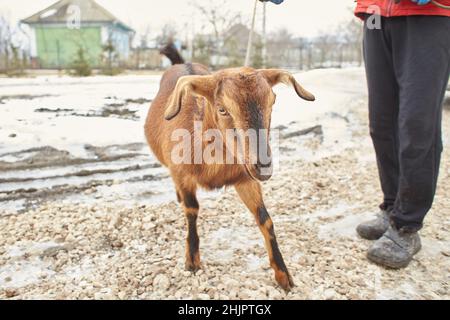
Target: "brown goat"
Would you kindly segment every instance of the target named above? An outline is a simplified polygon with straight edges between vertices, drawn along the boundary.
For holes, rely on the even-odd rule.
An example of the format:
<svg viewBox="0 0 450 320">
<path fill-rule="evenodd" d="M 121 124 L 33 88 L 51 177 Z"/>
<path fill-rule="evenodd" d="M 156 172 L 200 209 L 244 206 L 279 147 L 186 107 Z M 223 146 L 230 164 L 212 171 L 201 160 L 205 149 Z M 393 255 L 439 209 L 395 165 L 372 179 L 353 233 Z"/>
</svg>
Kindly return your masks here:
<svg viewBox="0 0 450 320">
<path fill-rule="evenodd" d="M 256 154 L 257 162 L 250 162 L 250 151 L 246 151 L 243 164 L 203 163 L 196 163 L 192 157 L 190 163 L 173 163 L 172 152 L 178 142 L 171 139 L 172 133 L 178 129 L 185 129 L 191 134 L 194 130 L 194 122 L 199 121 L 202 125 L 202 130 L 217 129 L 225 135 L 226 130 L 270 129 L 272 107 L 275 102 L 275 95 L 272 90 L 273 85 L 284 83 L 292 86 L 301 98 L 310 101 L 315 99 L 313 95 L 301 87 L 292 75 L 285 71 L 276 69 L 258 70 L 247 68 L 226 69 L 211 74 L 205 66 L 198 64 L 179 64 L 166 71 L 162 78 L 159 91 L 150 108 L 145 126 L 145 132 L 149 145 L 160 162 L 168 168 L 175 185 L 178 201 L 183 205 L 188 227 L 186 254 L 186 268 L 194 272 L 200 268 L 199 240 L 196 223 L 199 209 L 196 193 L 198 187 L 213 189 L 233 185 L 243 202 L 253 214 L 264 237 L 271 265 L 275 272 L 276 281 L 283 289 L 288 290 L 294 285 L 278 246 L 272 221 L 264 205 L 260 182 L 269 179 L 272 173 L 262 175 L 262 169 L 270 167 L 270 163 L 261 164 Z M 269 147 L 269 139 L 268 135 L 259 138 L 259 143 Z M 201 140 L 201 145 L 204 150 L 212 141 Z M 227 152 L 227 144 L 221 140 L 222 151 Z"/>
</svg>

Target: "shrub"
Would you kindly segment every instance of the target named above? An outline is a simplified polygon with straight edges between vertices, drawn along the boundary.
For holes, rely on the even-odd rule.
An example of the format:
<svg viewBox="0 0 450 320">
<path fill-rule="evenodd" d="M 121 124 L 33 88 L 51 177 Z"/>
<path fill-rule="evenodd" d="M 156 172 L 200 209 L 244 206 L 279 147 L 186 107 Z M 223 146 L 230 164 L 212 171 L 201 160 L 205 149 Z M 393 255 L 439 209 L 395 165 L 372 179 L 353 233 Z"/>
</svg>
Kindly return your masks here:
<svg viewBox="0 0 450 320">
<path fill-rule="evenodd" d="M 117 59 L 117 55 L 115 47 L 111 40 L 109 40 L 103 47 L 103 56 L 104 60 L 103 65 L 101 72 L 103 75 L 107 75 L 112 76 L 117 75 L 123 72 L 123 70 L 118 66 Z"/>
<path fill-rule="evenodd" d="M 85 56 L 85 49 L 81 47 L 79 47 L 76 58 L 73 62 L 71 69 L 69 70 L 69 74 L 76 76 L 83 77 L 87 77 L 92 75 L 92 70 L 88 61 Z"/>
<path fill-rule="evenodd" d="M 10 47 L 12 55 L 12 60 L 11 58 L 10 64 L 6 71 L 6 75 L 9 77 L 18 77 L 23 76 L 26 74 L 24 69 L 25 65 L 25 59 L 21 58 L 19 54 L 19 49 L 12 45 Z"/>
</svg>

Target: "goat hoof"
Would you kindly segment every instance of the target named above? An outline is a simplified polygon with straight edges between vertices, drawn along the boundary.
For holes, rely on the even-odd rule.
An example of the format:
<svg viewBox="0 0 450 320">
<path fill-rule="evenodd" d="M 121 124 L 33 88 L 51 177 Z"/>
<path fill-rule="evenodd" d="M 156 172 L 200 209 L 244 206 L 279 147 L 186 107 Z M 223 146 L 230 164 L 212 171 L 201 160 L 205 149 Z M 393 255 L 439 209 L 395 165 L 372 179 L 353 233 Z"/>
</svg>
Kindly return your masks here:
<svg viewBox="0 0 450 320">
<path fill-rule="evenodd" d="M 201 269 L 201 265 L 198 263 L 194 263 L 190 261 L 186 261 L 185 268 L 186 271 L 189 271 L 194 273 L 200 270 Z"/>
<path fill-rule="evenodd" d="M 279 271 L 275 273 L 275 277 L 278 284 L 287 292 L 288 292 L 294 287 L 294 283 L 292 278 L 288 272 L 285 272 Z"/>
</svg>

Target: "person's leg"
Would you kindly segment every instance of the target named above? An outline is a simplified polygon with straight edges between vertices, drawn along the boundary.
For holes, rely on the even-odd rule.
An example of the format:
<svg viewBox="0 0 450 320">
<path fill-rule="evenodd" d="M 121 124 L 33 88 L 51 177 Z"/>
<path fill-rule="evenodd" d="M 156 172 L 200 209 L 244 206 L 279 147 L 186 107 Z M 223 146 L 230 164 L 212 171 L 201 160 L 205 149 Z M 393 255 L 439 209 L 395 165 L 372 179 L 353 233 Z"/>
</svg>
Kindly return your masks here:
<svg viewBox="0 0 450 320">
<path fill-rule="evenodd" d="M 380 207 L 385 211 L 389 211 L 393 208 L 398 192 L 399 167 L 398 158 L 398 131 L 397 127 L 398 119 L 399 93 L 399 87 L 394 72 L 391 41 L 389 33 L 389 27 L 387 19 L 382 18 L 382 29 L 368 29 L 365 25 L 364 32 L 364 53 L 369 95 L 369 113 L 370 133 L 376 153 L 379 176 L 384 198 L 383 202 Z"/>
<path fill-rule="evenodd" d="M 381 210 L 376 219 L 360 223 L 356 229 L 360 237 L 371 240 L 375 240 L 381 237 L 389 227 L 389 219 L 388 214 L 393 208 L 398 191 L 399 168 L 398 157 L 398 134 L 397 125 L 398 121 L 399 89 L 394 71 L 391 40 L 389 34 L 388 21 L 382 17 L 382 29 L 370 29 L 364 26 L 364 53 L 369 95 L 369 112 L 370 132 L 376 155 L 381 187 L 383 192 L 383 201 L 380 206 Z"/>
<path fill-rule="evenodd" d="M 400 87 L 400 100 L 398 121 L 400 174 L 398 195 L 391 216 L 391 225 L 387 231 L 368 251 L 368 258 L 372 261 L 387 267 L 396 268 L 406 267 L 421 247 L 421 243 L 418 231 L 422 226 L 424 217 L 431 207 L 436 189 L 442 145 L 441 136 L 442 103 L 450 72 L 450 18 L 431 16 L 413 16 L 409 17 L 391 19 L 391 30 L 395 73 Z"/>
<path fill-rule="evenodd" d="M 392 29 L 394 62 L 400 87 L 399 128 L 399 152 L 400 170 L 399 189 L 392 215 L 393 222 L 398 229 L 405 228 L 411 231 L 418 231 L 422 226 L 425 216 L 432 206 L 437 184 L 442 146 L 441 132 L 442 110 L 442 104 L 450 73 L 450 17 L 422 16 L 412 16 L 406 18 L 406 22 L 394 20 L 395 28 Z"/>
</svg>

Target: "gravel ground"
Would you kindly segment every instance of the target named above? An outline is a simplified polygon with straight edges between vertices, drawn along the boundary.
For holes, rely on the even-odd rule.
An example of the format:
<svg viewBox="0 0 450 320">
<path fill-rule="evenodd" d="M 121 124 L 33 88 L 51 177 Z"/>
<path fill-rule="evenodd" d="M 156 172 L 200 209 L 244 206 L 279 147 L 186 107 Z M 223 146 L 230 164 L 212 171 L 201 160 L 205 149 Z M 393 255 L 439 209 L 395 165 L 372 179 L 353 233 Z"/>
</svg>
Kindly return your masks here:
<svg viewBox="0 0 450 320">
<path fill-rule="evenodd" d="M 429 214 L 422 232 L 423 248 L 407 269 L 398 271 L 384 269 L 370 263 L 364 257 L 370 242 L 357 238 L 354 227 L 376 211 L 380 193 L 373 153 L 367 131 L 367 114 L 364 107 L 355 114 L 361 124 L 353 133 L 353 138 L 360 146 L 348 148 L 338 154 L 325 157 L 312 162 L 299 159 L 284 160 L 278 173 L 264 185 L 267 206 L 273 218 L 281 250 L 297 286 L 287 295 L 277 286 L 270 268 L 262 237 L 251 216 L 238 199 L 233 189 L 225 190 L 215 198 L 202 198 L 199 225 L 203 269 L 194 275 L 184 270 L 184 240 L 186 233 L 184 215 L 176 202 L 151 206 L 121 207 L 105 201 L 83 206 L 51 202 L 19 215 L 5 212 L 0 217 L 0 298 L 23 299 L 47 298 L 52 299 L 343 299 L 450 299 L 450 185 L 445 183 L 450 177 L 450 151 L 448 146 L 444 153 L 439 187 L 433 211 Z M 320 150 L 321 141 L 310 135 L 303 143 L 312 150 Z M 446 138 L 450 130 L 450 112 L 446 112 L 444 120 Z"/>
</svg>

